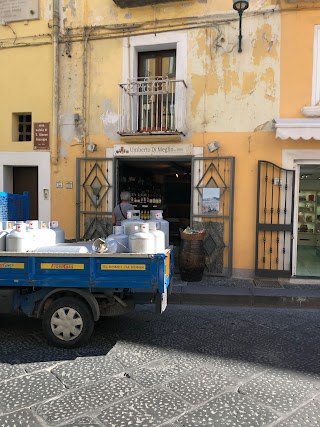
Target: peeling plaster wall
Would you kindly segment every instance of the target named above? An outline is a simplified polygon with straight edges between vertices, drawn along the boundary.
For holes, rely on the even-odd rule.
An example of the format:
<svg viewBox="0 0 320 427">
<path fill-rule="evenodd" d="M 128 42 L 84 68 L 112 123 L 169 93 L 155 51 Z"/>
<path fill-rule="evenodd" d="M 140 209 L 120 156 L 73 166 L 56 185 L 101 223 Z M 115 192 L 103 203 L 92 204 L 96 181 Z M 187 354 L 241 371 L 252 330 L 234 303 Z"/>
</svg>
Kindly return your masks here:
<svg viewBox="0 0 320 427">
<path fill-rule="evenodd" d="M 237 23 L 222 25 L 216 29 L 196 30 L 190 31 L 189 36 L 188 62 L 192 97 L 189 112 L 188 123 L 192 123 L 193 129 L 199 131 L 229 131 L 242 132 L 253 131 L 258 125 L 268 122 L 279 115 L 280 79 L 279 57 L 280 53 L 280 19 L 278 14 L 266 18 L 261 16 L 243 21 L 243 53 L 238 53 Z"/>
<path fill-rule="evenodd" d="M 178 2 L 159 4 L 149 6 L 128 8 L 121 8 L 115 5 L 114 0 L 61 0 L 62 7 L 64 15 L 64 24 L 74 28 L 83 26 L 98 25 L 108 25 L 134 22 L 135 23 L 149 20 L 153 21 L 155 20 L 160 21 L 167 18 L 180 19 L 184 16 L 194 17 L 205 16 L 222 13 L 237 16 L 236 12 L 232 10 L 232 2 L 227 2 L 224 0 L 191 0 L 188 2 Z M 277 5 L 277 0 L 250 0 L 250 11 L 256 11 L 268 7 Z"/>
<path fill-rule="evenodd" d="M 110 140 L 114 142 L 119 140 L 118 132 L 118 84 L 121 83 L 122 58 L 120 54 L 122 47 L 122 38 L 118 39 L 89 41 L 87 49 L 86 88 L 85 87 L 83 68 L 84 54 L 84 42 L 72 43 L 69 55 L 62 51 L 60 57 L 60 68 L 61 72 L 60 85 L 60 121 L 61 143 L 61 155 L 66 158 L 72 155 L 75 146 L 83 144 L 85 134 L 89 142 L 106 144 Z M 79 113 L 79 121 L 75 124 L 74 115 Z M 85 95 L 86 113 L 83 109 L 84 101 Z"/>
<path fill-rule="evenodd" d="M 224 23 L 214 23 L 203 28 L 187 30 L 188 36 L 187 73 L 186 80 L 187 86 L 188 113 L 187 122 L 189 127 L 188 138 L 195 132 L 250 132 L 257 129 L 270 130 L 271 120 L 279 115 L 280 76 L 279 51 L 281 23 L 279 14 L 269 14 L 243 17 L 243 52 L 238 54 L 238 18 L 232 11 L 228 11 L 228 20 Z M 100 140 L 112 143 L 118 142 L 118 84 L 122 82 L 122 37 L 113 32 L 113 38 L 97 39 L 89 39 L 87 54 L 87 89 L 84 91 L 83 67 L 84 47 L 83 41 L 71 43 L 71 54 L 61 57 L 61 131 L 63 156 L 68 156 L 68 147 L 75 143 L 81 143 L 80 129 L 96 142 Z M 63 12 L 63 22 L 68 26 L 91 24 L 102 25 L 102 16 L 109 16 L 108 24 L 124 22 L 123 13 L 130 13 L 130 22 L 143 22 L 154 19 L 154 8 L 148 7 L 125 10 L 116 7 L 112 1 L 98 1 L 88 2 L 64 1 Z M 167 19 L 190 16 L 219 14 L 219 6 L 224 17 L 223 2 L 214 3 L 209 1 L 205 3 L 193 2 L 184 7 L 178 4 L 157 6 L 157 19 L 160 23 L 163 12 Z M 76 129 L 71 123 L 74 112 L 83 115 L 82 108 L 84 92 L 86 97 L 88 114 L 85 128 Z M 253 9 L 268 6 L 269 2 L 253 1 L 249 7 Z M 187 27 L 187 22 L 182 21 L 182 28 Z"/>
</svg>

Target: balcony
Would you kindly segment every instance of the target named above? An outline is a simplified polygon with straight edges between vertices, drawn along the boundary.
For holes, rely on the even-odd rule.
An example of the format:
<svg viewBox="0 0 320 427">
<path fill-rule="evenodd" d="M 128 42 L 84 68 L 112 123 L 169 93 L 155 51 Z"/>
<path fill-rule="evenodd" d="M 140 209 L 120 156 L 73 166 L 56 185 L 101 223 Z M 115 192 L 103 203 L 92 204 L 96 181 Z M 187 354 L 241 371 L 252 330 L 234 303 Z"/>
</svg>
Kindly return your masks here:
<svg viewBox="0 0 320 427">
<path fill-rule="evenodd" d="M 116 5 L 122 8 L 130 8 L 143 6 L 150 5 L 150 0 L 113 0 Z M 159 4 L 163 3 L 176 2 L 178 1 L 183 2 L 187 0 L 157 0 L 156 2 L 152 2 L 152 6 L 154 3 Z"/>
<path fill-rule="evenodd" d="M 118 133 L 122 136 L 165 135 L 184 135 L 186 131 L 186 91 L 187 87 L 184 81 L 160 77 L 130 79 L 127 83 L 120 84 L 119 103 L 119 129 Z"/>
</svg>

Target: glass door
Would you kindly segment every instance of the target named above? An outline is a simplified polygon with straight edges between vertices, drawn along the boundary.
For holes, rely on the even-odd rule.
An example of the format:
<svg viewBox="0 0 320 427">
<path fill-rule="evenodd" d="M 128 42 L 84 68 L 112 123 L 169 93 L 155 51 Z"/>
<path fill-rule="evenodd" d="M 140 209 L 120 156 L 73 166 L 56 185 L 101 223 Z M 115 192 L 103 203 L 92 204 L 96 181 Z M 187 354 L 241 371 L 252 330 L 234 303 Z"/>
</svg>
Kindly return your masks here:
<svg viewBox="0 0 320 427">
<path fill-rule="evenodd" d="M 168 51 L 144 52 L 139 53 L 138 70 L 138 74 L 139 86 L 143 96 L 140 97 L 139 114 L 140 131 L 166 131 L 175 129 L 175 117 L 174 113 L 175 97 L 176 58 L 176 50 L 166 50 Z"/>
</svg>

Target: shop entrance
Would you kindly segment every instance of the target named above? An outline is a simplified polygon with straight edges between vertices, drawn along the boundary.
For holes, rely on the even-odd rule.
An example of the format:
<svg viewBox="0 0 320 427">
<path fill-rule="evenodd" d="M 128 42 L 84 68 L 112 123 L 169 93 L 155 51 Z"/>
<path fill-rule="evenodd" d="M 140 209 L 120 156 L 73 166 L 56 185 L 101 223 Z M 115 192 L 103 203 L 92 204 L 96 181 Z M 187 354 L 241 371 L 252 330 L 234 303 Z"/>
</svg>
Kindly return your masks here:
<svg viewBox="0 0 320 427">
<path fill-rule="evenodd" d="M 320 165 L 300 165 L 299 188 L 297 244 L 297 255 L 296 276 L 320 277 Z"/>
<path fill-rule="evenodd" d="M 146 220 L 150 219 L 150 210 L 154 210 L 158 209 L 163 210 L 163 215 L 170 225 L 170 230 L 169 243 L 178 247 L 180 241 L 179 234 L 179 229 L 187 227 L 190 223 L 191 191 L 191 159 L 167 160 L 148 160 L 136 159 L 118 159 L 118 187 L 117 196 L 123 191 L 127 190 L 131 192 L 131 202 L 140 212 L 141 219 Z"/>
</svg>

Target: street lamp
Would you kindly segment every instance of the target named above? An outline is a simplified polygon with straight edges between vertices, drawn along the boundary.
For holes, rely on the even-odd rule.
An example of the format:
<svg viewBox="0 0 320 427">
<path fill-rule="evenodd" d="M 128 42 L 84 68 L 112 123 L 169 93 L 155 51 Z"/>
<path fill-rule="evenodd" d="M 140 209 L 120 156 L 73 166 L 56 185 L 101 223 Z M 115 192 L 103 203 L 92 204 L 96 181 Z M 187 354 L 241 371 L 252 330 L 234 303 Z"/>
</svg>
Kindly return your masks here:
<svg viewBox="0 0 320 427">
<path fill-rule="evenodd" d="M 243 0 L 233 0 L 233 9 L 237 11 L 239 15 L 239 47 L 238 52 L 242 52 L 241 44 L 242 40 L 242 15 L 245 10 L 248 9 L 249 5 L 249 1 Z"/>
</svg>

